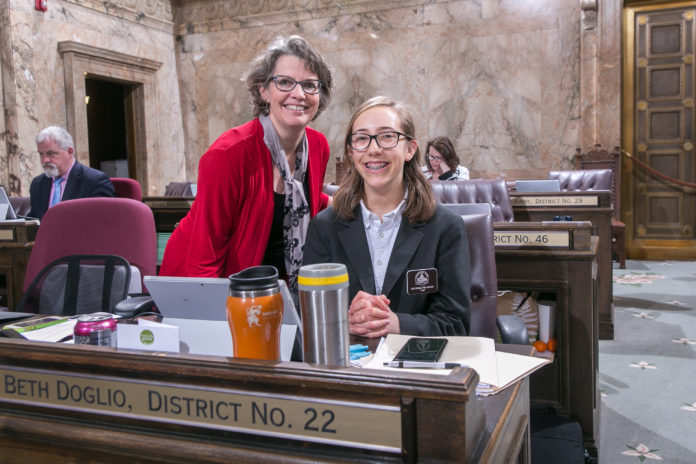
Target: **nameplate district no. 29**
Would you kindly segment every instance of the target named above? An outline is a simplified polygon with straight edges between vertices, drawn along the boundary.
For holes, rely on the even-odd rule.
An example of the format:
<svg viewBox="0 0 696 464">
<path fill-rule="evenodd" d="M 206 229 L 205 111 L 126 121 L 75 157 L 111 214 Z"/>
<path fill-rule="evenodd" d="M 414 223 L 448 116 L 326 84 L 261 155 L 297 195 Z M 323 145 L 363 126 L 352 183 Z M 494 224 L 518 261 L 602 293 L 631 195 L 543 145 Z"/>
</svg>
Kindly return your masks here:
<svg viewBox="0 0 696 464">
<path fill-rule="evenodd" d="M 381 450 L 399 451 L 402 447 L 401 412 L 399 407 L 365 403 L 357 403 L 304 397 L 212 388 L 204 388 L 117 378 L 90 376 L 37 369 L 28 369 L 0 366 L 0 402 L 22 403 L 52 408 L 77 410 L 149 420 L 165 421 L 233 431 Z"/>
<path fill-rule="evenodd" d="M 555 195 L 551 196 L 547 195 L 525 195 L 523 196 L 512 196 L 510 200 L 513 207 L 578 207 L 599 206 L 599 195 Z"/>
</svg>

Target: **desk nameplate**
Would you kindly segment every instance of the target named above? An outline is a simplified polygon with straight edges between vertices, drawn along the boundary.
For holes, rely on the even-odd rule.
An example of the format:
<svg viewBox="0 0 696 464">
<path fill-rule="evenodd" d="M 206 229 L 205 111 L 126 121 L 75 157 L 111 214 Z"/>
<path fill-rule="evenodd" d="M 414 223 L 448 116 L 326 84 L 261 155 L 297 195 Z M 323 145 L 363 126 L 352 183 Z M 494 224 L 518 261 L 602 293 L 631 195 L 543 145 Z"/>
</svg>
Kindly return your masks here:
<svg viewBox="0 0 696 464">
<path fill-rule="evenodd" d="M 599 206 L 599 195 L 573 195 L 543 196 L 539 196 L 511 196 L 510 200 L 513 207 L 547 207 L 551 206 L 574 207 Z"/>
<path fill-rule="evenodd" d="M 570 248 L 570 235 L 567 230 L 555 231 L 548 231 L 540 230 L 536 231 L 522 230 L 517 231 L 513 230 L 494 230 L 494 243 L 496 247 L 513 247 L 517 248 L 522 247 L 547 248 L 551 247 L 555 248 L 559 247 Z"/>
<path fill-rule="evenodd" d="M 394 406 L 323 399 L 212 388 L 184 386 L 160 382 L 149 382 L 101 376 L 89 376 L 46 370 L 0 366 L 0 401 L 61 409 L 76 410 L 130 418 L 170 422 L 231 431 L 386 451 L 399 452 L 402 447 L 402 419 L 400 407 Z"/>
<path fill-rule="evenodd" d="M 0 241 L 9 241 L 13 242 L 16 241 L 14 228 L 0 228 Z"/>
<path fill-rule="evenodd" d="M 151 208 L 160 209 L 190 209 L 193 203 L 193 200 L 144 200 L 144 203 Z"/>
</svg>

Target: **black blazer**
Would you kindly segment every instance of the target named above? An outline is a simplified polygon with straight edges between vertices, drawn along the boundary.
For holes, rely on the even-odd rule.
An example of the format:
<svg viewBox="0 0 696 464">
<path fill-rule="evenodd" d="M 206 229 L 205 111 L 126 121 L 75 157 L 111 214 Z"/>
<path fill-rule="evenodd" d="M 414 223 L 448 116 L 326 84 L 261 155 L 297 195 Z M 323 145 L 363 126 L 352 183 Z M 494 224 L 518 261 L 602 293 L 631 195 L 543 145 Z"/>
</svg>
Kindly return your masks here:
<svg viewBox="0 0 696 464">
<path fill-rule="evenodd" d="M 108 176 L 101 171 L 92 168 L 75 161 L 66 183 L 61 201 L 80 198 L 91 197 L 114 197 L 114 188 L 112 183 Z M 30 188 L 30 193 L 31 209 L 28 216 L 34 218 L 41 219 L 47 210 L 49 203 L 49 197 L 53 180 L 45 175 L 41 174 L 33 178 Z"/>
<path fill-rule="evenodd" d="M 430 336 L 451 335 L 467 335 L 470 327 L 470 272 L 469 249 L 465 227 L 460 217 L 438 205 L 434 216 L 425 223 L 411 224 L 404 218 L 401 223 L 389 261 L 383 285 L 383 292 L 390 300 L 390 307 L 398 316 L 402 334 Z M 349 222 L 339 218 L 331 207 L 316 215 L 309 224 L 304 251 L 303 264 L 330 263 L 341 263 L 346 265 L 349 276 L 349 297 L 351 302 L 359 290 L 375 295 L 374 274 L 360 206 L 355 209 L 355 219 Z M 438 289 L 433 293 L 407 294 L 407 271 L 437 268 Z"/>
</svg>

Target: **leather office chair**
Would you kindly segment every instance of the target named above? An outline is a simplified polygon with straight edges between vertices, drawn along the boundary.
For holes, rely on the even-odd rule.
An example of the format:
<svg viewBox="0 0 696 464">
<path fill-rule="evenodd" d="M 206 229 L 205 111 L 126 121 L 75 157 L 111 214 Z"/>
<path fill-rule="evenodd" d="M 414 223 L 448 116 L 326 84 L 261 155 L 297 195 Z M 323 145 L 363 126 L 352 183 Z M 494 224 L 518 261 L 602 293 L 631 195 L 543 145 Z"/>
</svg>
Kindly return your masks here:
<svg viewBox="0 0 696 464">
<path fill-rule="evenodd" d="M 127 178 L 111 178 L 112 183 L 114 187 L 115 192 L 115 196 L 121 198 L 130 198 L 138 201 L 142 201 L 142 190 L 139 182 L 133 179 Z"/>
<path fill-rule="evenodd" d="M 612 187 L 612 174 L 611 170 L 605 169 L 594 169 L 590 170 L 551 171 L 550 171 L 547 179 L 559 181 L 561 191 L 582 191 L 603 190 L 610 191 Z"/>
<path fill-rule="evenodd" d="M 457 203 L 488 203 L 491 208 L 492 217 L 494 222 L 512 222 L 514 218 L 513 210 L 505 180 L 501 179 L 474 179 L 466 181 L 434 181 L 430 183 L 437 202 L 450 204 Z"/>
<path fill-rule="evenodd" d="M 41 269 L 57 259 L 70 255 L 101 255 L 106 254 L 122 256 L 134 268 L 138 270 L 140 278 L 133 278 L 130 293 L 138 293 L 142 291 L 142 276 L 156 274 L 157 243 L 153 213 L 148 206 L 141 202 L 126 198 L 110 198 L 101 197 L 78 199 L 62 202 L 50 208 L 42 218 L 25 274 L 24 289 L 26 291 Z"/>
<path fill-rule="evenodd" d="M 465 224 L 470 252 L 471 280 L 471 317 L 470 336 L 488 337 L 495 339 L 499 330 L 503 343 L 529 344 L 527 329 L 523 320 L 516 316 L 497 316 L 497 273 L 495 257 L 495 249 L 493 237 L 493 224 L 491 212 L 489 210 L 482 213 L 478 212 L 461 216 Z M 480 210 L 481 204 L 471 205 L 474 210 Z M 459 209 L 464 206 L 466 210 L 466 205 L 457 205 Z"/>
<path fill-rule="evenodd" d="M 604 190 L 612 192 L 611 198 L 613 211 L 612 218 L 612 253 L 616 258 L 619 263 L 621 269 L 625 269 L 625 224 L 617 219 L 614 173 L 611 169 L 579 169 L 581 170 L 561 171 L 553 171 L 549 172 L 548 178 L 559 180 L 561 191 L 567 191 L 578 190 L 583 191 L 600 190 Z"/>
<path fill-rule="evenodd" d="M 21 216 L 27 216 L 31 208 L 30 196 L 12 196 L 8 198 L 14 210 L 16 215 Z"/>
<path fill-rule="evenodd" d="M 576 169 L 608 169 L 612 171 L 613 177 L 611 188 L 613 209 L 612 228 L 613 241 L 612 242 L 612 252 L 616 257 L 620 264 L 620 269 L 625 269 L 626 252 L 625 251 L 625 224 L 622 220 L 621 209 L 621 197 L 620 193 L 621 183 L 621 162 L 620 147 L 616 146 L 611 153 L 602 148 L 600 144 L 596 144 L 591 151 L 586 154 L 582 154 L 580 149 L 577 149 L 575 157 L 576 163 Z"/>
<path fill-rule="evenodd" d="M 188 181 L 184 182 L 171 182 L 165 187 L 165 191 L 164 196 L 171 197 L 193 197 L 192 182 Z"/>
</svg>

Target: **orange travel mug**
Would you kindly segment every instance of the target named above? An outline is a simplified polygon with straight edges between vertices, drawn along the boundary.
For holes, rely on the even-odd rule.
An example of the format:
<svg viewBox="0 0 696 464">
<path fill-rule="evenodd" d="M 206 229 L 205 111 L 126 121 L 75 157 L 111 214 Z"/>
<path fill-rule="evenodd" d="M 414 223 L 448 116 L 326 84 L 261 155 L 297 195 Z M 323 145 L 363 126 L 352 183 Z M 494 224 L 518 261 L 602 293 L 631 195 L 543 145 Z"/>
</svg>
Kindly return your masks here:
<svg viewBox="0 0 696 464">
<path fill-rule="evenodd" d="M 279 290 L 278 279 L 278 271 L 274 266 L 264 266 L 251 267 L 229 277 L 230 283 L 230 289 L 227 301 L 227 315 L 232 337 L 235 357 L 270 360 L 280 360 L 280 338 L 283 315 L 283 301 Z"/>
</svg>

